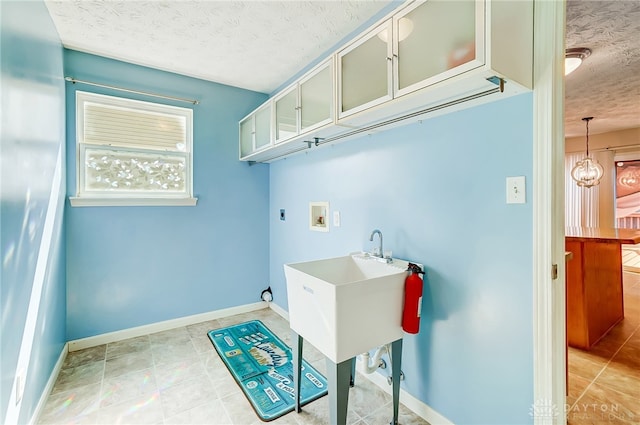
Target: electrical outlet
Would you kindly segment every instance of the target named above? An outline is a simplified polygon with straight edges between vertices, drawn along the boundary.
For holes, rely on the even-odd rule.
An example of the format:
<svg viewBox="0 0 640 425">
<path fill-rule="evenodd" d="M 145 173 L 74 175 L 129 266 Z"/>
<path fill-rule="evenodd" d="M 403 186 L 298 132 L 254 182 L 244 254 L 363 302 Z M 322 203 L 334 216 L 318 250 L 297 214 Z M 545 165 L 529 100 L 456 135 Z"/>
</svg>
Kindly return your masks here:
<svg viewBox="0 0 640 425">
<path fill-rule="evenodd" d="M 334 211 L 333 214 L 333 226 L 336 227 L 340 227 L 340 212 L 338 211 Z"/>
<path fill-rule="evenodd" d="M 526 201 L 525 176 L 517 176 L 513 177 L 506 177 L 506 204 L 524 204 Z"/>
</svg>

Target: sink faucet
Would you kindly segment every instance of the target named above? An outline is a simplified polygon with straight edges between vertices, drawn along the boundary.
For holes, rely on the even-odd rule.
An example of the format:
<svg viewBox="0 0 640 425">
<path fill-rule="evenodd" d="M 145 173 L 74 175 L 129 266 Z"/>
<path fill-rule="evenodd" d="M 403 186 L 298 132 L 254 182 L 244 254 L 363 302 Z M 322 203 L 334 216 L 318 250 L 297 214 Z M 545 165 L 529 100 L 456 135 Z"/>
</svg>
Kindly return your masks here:
<svg viewBox="0 0 640 425">
<path fill-rule="evenodd" d="M 370 241 L 373 241 L 374 235 L 378 233 L 380 241 L 379 247 L 379 251 L 377 255 L 375 254 L 373 255 L 378 257 L 383 258 L 383 237 L 382 232 L 378 229 L 374 229 L 376 230 L 373 230 L 370 236 Z"/>
</svg>

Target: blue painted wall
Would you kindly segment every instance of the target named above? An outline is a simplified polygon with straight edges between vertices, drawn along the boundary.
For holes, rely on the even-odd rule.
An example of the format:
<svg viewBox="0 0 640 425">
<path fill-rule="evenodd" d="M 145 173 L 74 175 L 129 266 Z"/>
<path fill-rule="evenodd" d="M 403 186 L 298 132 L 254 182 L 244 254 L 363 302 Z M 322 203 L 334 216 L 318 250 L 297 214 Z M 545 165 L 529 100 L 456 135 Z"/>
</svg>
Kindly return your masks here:
<svg viewBox="0 0 640 425">
<path fill-rule="evenodd" d="M 64 108 L 63 51 L 56 31 L 43 2 L 4 2 L 0 3 L 1 27 L 1 54 L 2 118 L 0 146 L 1 174 L 0 209 L 2 264 L 0 283 L 1 347 L 0 423 L 25 423 L 30 420 L 65 343 L 65 273 L 63 208 L 65 191 L 64 146 Z M 25 391 L 21 404 L 9 403 L 12 388 L 18 369 L 26 371 Z M 29 361 L 19 365 L 20 347 L 26 343 L 24 354 L 30 354 Z M 60 167 L 58 177 L 54 179 L 56 167 Z"/>
<path fill-rule="evenodd" d="M 423 263 L 427 268 L 420 334 L 406 335 L 403 354 L 404 387 L 408 392 L 457 424 L 520 424 L 533 422 L 528 412 L 533 399 L 532 272 L 532 203 L 508 206 L 505 202 L 505 176 L 525 175 L 529 183 L 532 177 L 532 94 L 525 94 L 364 137 L 331 147 L 320 148 L 270 164 L 270 273 L 275 302 L 283 308 L 287 307 L 283 264 L 340 255 L 359 250 L 371 250 L 369 236 L 374 227 L 383 230 L 385 249 L 392 249 L 394 256 Z M 309 201 L 329 201 L 331 211 L 340 210 L 342 225 L 326 234 L 308 230 L 308 205 Z M 279 221 L 280 208 L 286 209 L 286 221 Z"/>
<path fill-rule="evenodd" d="M 268 165 L 251 166 L 238 161 L 238 121 L 266 99 L 267 95 L 65 49 L 65 73 L 75 78 L 144 91 L 200 100 L 201 104 L 194 106 L 194 193 L 199 199 L 196 207 L 67 207 L 67 272 L 68 300 L 67 333 L 70 340 L 259 301 L 260 292 L 267 286 L 269 272 Z M 160 100 L 84 85 L 67 83 L 67 133 L 68 195 L 75 196 L 76 178 L 75 90 L 81 90 L 151 101 Z M 177 106 L 190 105 L 166 101 Z"/>
<path fill-rule="evenodd" d="M 19 413 L 19 422 L 29 421 L 65 341 L 257 301 L 261 289 L 271 283 L 277 305 L 287 308 L 283 263 L 345 254 L 351 250 L 372 249 L 368 237 L 373 228 L 380 228 L 393 255 L 427 264 L 421 334 L 404 338 L 404 389 L 457 424 L 532 423 L 528 412 L 533 397 L 532 320 L 532 204 L 505 205 L 505 176 L 532 175 L 532 95 L 523 95 L 398 128 L 266 165 L 248 166 L 237 161 L 237 122 L 267 97 L 261 94 L 72 51 L 63 52 L 43 2 L 0 2 L 2 25 L 1 241 L 2 245 L 1 305 L 2 309 L 1 418 L 6 417 L 38 261 L 44 265 L 42 297 L 36 302 L 35 344 L 31 349 L 26 392 Z M 64 194 L 75 195 L 75 89 L 122 96 L 110 90 L 66 84 L 67 119 L 62 75 L 202 100 L 194 109 L 194 190 L 199 199 L 197 207 L 67 207 L 63 217 Z M 308 201 L 325 201 L 342 214 L 342 226 L 325 234 L 307 230 Z M 43 230 L 46 219 L 54 224 L 49 238 Z M 65 179 L 64 161 L 57 161 L 60 148 L 69 168 Z M 62 166 L 61 180 L 53 180 L 55 166 Z M 287 209 L 287 221 L 279 221 L 279 208 Z M 61 196 L 50 199 L 58 187 Z"/>
</svg>

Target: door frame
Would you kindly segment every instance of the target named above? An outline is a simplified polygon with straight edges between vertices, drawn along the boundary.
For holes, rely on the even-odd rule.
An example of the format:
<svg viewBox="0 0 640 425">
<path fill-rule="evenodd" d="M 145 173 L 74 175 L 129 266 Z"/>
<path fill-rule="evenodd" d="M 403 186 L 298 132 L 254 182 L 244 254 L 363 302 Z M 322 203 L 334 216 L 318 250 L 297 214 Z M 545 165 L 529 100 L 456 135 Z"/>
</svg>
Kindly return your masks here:
<svg viewBox="0 0 640 425">
<path fill-rule="evenodd" d="M 566 424 L 565 402 L 566 398 L 566 351 L 564 215 L 564 69 L 566 4 L 565 0 L 548 1 L 538 0 L 534 3 L 533 132 L 533 313 L 534 380 L 532 412 L 534 424 Z M 556 266 L 557 274 L 553 273 Z"/>
</svg>

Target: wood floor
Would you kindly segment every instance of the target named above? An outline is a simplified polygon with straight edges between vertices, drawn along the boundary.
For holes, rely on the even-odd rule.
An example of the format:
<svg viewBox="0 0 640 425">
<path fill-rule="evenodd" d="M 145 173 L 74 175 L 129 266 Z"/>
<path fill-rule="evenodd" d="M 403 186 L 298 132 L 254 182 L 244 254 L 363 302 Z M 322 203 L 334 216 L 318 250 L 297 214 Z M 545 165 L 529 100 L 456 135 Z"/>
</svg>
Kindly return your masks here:
<svg viewBox="0 0 640 425">
<path fill-rule="evenodd" d="M 640 246 L 636 245 L 622 245 L 622 252 L 623 270 L 626 271 L 640 273 Z"/>
<path fill-rule="evenodd" d="M 589 351 L 569 347 L 568 360 L 568 392 L 566 408 L 568 423 L 572 425 L 611 424 L 640 424 L 640 359 L 640 273 L 624 272 L 624 302 L 625 318 Z"/>
</svg>

